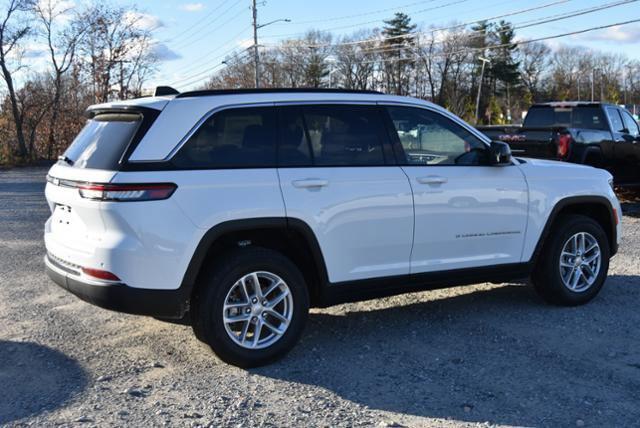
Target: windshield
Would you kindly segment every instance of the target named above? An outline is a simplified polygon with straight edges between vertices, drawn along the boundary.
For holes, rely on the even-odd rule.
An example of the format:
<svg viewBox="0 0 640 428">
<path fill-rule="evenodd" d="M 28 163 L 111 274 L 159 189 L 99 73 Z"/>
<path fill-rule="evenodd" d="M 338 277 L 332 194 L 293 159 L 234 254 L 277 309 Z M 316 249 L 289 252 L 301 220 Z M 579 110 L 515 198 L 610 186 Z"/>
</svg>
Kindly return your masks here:
<svg viewBox="0 0 640 428">
<path fill-rule="evenodd" d="M 602 110 L 598 107 L 588 106 L 560 107 L 544 106 L 532 107 L 528 112 L 524 122 L 524 127 L 563 127 L 602 130 L 607 130 L 606 123 Z"/>
<path fill-rule="evenodd" d="M 142 120 L 142 116 L 137 114 L 108 113 L 98 115 L 87 121 L 85 126 L 62 156 L 60 161 L 77 168 L 83 168 L 113 170 L 117 169 L 120 159 L 136 132 Z"/>
</svg>

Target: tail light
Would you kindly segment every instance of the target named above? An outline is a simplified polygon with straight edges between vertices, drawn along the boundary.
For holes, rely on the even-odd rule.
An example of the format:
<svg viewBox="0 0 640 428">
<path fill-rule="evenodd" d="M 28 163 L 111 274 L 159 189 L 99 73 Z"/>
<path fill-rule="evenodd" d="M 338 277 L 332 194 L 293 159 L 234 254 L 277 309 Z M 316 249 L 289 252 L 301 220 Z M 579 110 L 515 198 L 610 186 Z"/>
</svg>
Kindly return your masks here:
<svg viewBox="0 0 640 428">
<path fill-rule="evenodd" d="M 161 200 L 169 198 L 177 188 L 177 185 L 170 183 L 163 183 L 161 184 L 82 184 L 78 185 L 80 196 L 87 199 L 102 201 L 117 201 L 121 202 L 132 201 L 144 201 Z"/>
<path fill-rule="evenodd" d="M 559 134 L 557 140 L 557 154 L 558 158 L 563 159 L 568 157 L 572 140 L 571 134 Z"/>
</svg>

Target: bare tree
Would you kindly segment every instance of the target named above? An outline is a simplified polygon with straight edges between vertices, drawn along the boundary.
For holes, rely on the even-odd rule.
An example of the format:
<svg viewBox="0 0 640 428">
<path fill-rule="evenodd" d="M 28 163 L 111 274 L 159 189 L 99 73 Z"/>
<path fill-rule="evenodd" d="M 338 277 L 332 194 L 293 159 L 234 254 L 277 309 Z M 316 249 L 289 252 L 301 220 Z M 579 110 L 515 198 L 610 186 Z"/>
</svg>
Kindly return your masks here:
<svg viewBox="0 0 640 428">
<path fill-rule="evenodd" d="M 35 6 L 35 13 L 41 24 L 40 35 L 45 40 L 48 50 L 51 67 L 53 83 L 53 93 L 50 102 L 50 109 L 47 145 L 47 158 L 52 159 L 56 137 L 56 123 L 58 119 L 63 77 L 67 73 L 74 62 L 79 44 L 87 29 L 87 25 L 79 14 L 74 14 L 68 24 L 61 28 L 56 28 L 60 21 L 73 13 L 69 7 L 64 7 L 65 3 L 58 0 L 41 0 Z"/>
<path fill-rule="evenodd" d="M 157 59 L 152 53 L 152 37 L 151 30 L 142 25 L 142 16 L 134 9 L 114 8 L 100 4 L 93 7 L 86 13 L 87 35 L 83 40 L 82 47 L 83 54 L 88 58 L 88 66 L 96 102 L 105 102 L 115 95 L 123 99 L 136 94 L 140 89 L 145 79 L 153 72 Z"/>
<path fill-rule="evenodd" d="M 28 151 L 23 130 L 24 118 L 20 108 L 19 101 L 16 95 L 16 90 L 14 80 L 14 73 L 21 68 L 20 62 L 22 54 L 22 44 L 29 35 L 31 31 L 31 27 L 23 15 L 32 7 L 33 3 L 29 0 L 10 0 L 6 6 L 4 13 L 0 23 L 0 68 L 2 72 L 2 76 L 6 84 L 15 130 L 15 135 L 18 147 L 18 155 L 22 160 L 26 159 L 28 155 Z"/>
<path fill-rule="evenodd" d="M 541 91 L 542 77 L 547 71 L 550 48 L 543 43 L 530 43 L 522 45 L 519 49 L 520 71 L 520 76 L 522 83 L 530 95 L 530 101 L 536 101 Z"/>
</svg>

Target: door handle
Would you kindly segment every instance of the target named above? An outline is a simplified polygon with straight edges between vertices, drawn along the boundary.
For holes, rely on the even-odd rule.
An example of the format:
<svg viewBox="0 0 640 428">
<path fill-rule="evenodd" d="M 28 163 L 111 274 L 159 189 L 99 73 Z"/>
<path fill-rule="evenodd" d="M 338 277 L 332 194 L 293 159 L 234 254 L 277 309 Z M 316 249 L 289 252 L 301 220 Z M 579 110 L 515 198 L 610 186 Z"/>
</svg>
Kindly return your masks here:
<svg viewBox="0 0 640 428">
<path fill-rule="evenodd" d="M 324 179 L 313 179 L 309 178 L 311 179 L 294 180 L 292 183 L 293 186 L 297 188 L 316 188 L 328 186 L 329 181 Z"/>
<path fill-rule="evenodd" d="M 448 182 L 447 178 L 439 176 L 431 175 L 429 176 L 423 177 L 419 177 L 416 179 L 418 183 L 425 184 L 442 184 Z"/>
</svg>

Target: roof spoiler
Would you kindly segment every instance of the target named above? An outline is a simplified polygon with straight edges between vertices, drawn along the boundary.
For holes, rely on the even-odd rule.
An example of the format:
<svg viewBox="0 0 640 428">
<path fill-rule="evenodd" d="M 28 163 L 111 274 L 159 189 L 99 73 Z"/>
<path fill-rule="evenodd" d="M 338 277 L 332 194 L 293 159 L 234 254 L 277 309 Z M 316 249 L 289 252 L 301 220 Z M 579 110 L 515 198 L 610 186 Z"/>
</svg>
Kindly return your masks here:
<svg viewBox="0 0 640 428">
<path fill-rule="evenodd" d="M 154 96 L 159 96 L 178 95 L 179 91 L 169 86 L 159 86 L 155 88 Z"/>
</svg>

